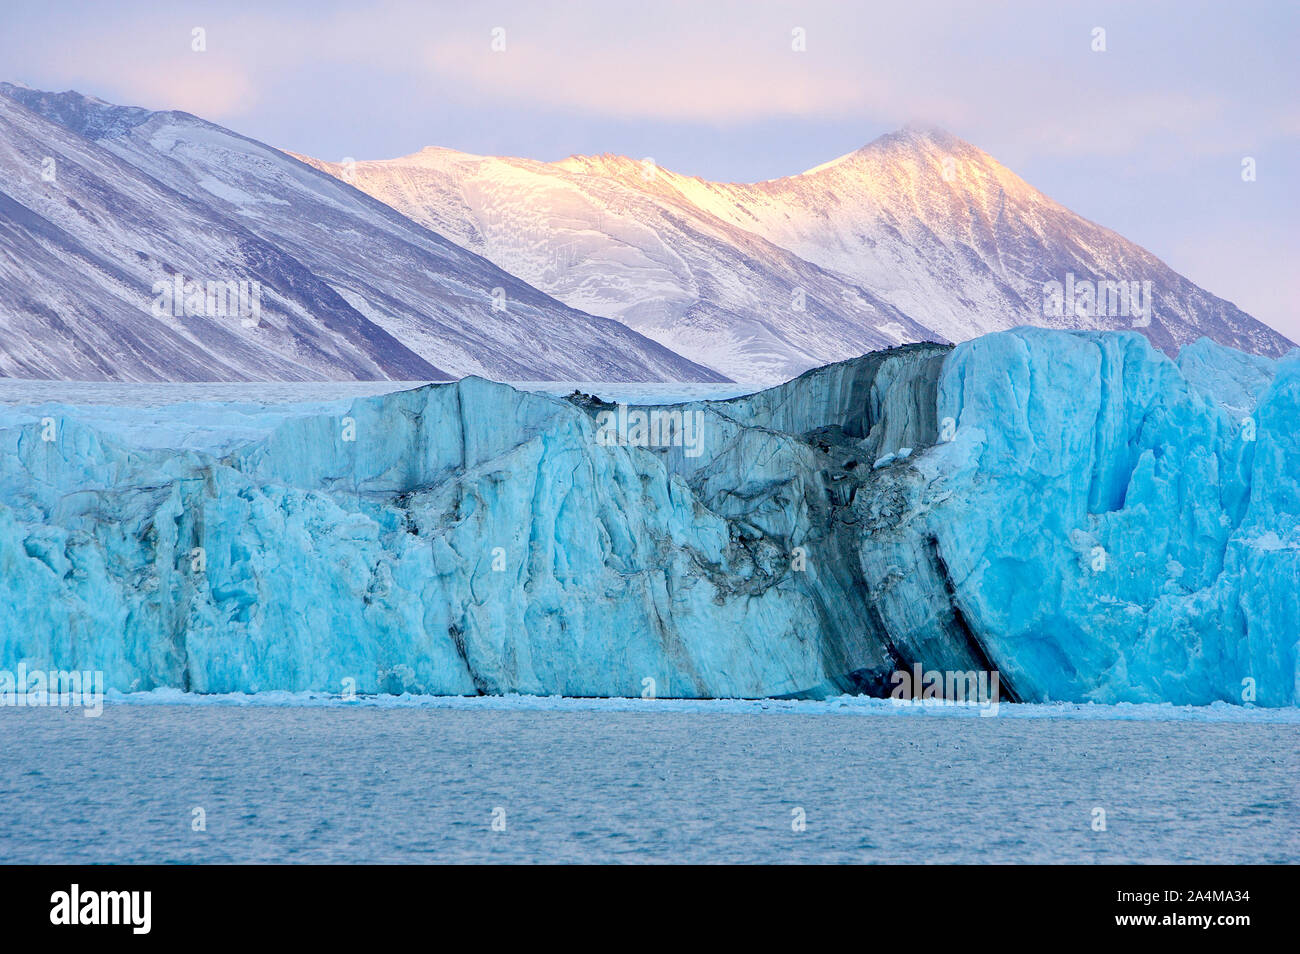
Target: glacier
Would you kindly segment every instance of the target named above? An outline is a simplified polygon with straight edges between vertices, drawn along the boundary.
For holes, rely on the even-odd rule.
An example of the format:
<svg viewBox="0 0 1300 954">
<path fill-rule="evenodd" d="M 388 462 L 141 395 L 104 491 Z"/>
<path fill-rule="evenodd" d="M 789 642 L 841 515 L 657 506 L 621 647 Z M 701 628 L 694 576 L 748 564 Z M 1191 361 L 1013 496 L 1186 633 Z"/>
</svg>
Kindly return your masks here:
<svg viewBox="0 0 1300 954">
<path fill-rule="evenodd" d="M 155 409 L 131 415 L 56 403 L 0 407 L 0 666 L 98 671 L 112 691 L 180 690 L 193 693 L 328 692 L 691 698 L 826 698 L 848 692 L 885 697 L 896 670 L 998 670 L 1005 701 L 1297 705 L 1300 604 L 1300 355 L 1258 358 L 1201 339 L 1170 359 L 1136 332 L 1071 332 L 1024 327 L 949 345 L 911 344 L 826 366 L 754 395 L 673 406 L 699 419 L 703 452 L 599 442 L 597 417 L 612 406 L 591 393 L 559 398 L 477 378 L 333 402 L 178 409 L 170 438 Z"/>
</svg>

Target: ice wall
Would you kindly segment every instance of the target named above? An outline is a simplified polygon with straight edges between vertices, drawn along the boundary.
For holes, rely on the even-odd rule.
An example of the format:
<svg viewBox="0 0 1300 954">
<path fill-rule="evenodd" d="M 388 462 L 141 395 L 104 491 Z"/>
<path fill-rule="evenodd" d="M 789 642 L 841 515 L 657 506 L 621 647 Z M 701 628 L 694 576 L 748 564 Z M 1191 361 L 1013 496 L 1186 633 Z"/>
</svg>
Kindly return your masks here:
<svg viewBox="0 0 1300 954">
<path fill-rule="evenodd" d="M 1172 362 L 1134 333 L 1064 333 L 1021 328 L 948 348 L 916 344 L 827 367 L 755 396 L 674 407 L 699 417 L 703 454 L 676 447 L 605 446 L 596 439 L 601 402 L 552 398 L 477 379 L 275 415 L 266 436 L 174 450 L 131 440 L 131 430 L 92 428 L 75 407 L 0 410 L 0 668 L 99 669 L 120 690 L 175 686 L 201 692 L 272 689 L 383 692 L 700 696 L 822 695 L 850 690 L 888 694 L 890 673 L 916 662 L 933 669 L 998 668 L 1011 699 L 1240 703 L 1248 679 L 1260 705 L 1296 704 L 1300 575 L 1300 357 L 1265 362 L 1201 341 Z M 231 431 L 249 433 L 247 407 L 231 410 Z"/>
<path fill-rule="evenodd" d="M 1025 329 L 975 340 L 956 349 L 946 363 L 938 393 L 938 416 L 955 424 L 951 437 L 919 456 L 893 486 L 900 498 L 902 531 L 878 519 L 861 539 L 865 572 L 898 643 L 919 647 L 967 629 L 1021 698 L 1106 701 L 1240 702 L 1252 679 L 1257 703 L 1295 704 L 1300 603 L 1300 458 L 1295 426 L 1300 395 L 1300 357 L 1293 353 L 1260 379 L 1261 364 L 1203 340 L 1186 357 L 1198 367 L 1192 381 L 1133 334 L 1061 334 Z M 892 584 L 882 566 L 899 571 L 904 579 Z M 927 610 L 915 605 L 922 593 L 932 594 Z"/>
</svg>

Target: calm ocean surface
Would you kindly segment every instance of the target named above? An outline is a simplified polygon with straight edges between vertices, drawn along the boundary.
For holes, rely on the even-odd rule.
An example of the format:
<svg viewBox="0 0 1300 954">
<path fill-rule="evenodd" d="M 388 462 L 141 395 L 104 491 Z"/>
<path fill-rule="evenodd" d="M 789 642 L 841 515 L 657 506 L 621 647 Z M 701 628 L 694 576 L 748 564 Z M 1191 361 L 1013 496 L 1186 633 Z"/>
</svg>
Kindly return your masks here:
<svg viewBox="0 0 1300 954">
<path fill-rule="evenodd" d="M 75 710 L 0 708 L 0 862 L 853 862 L 1300 862 L 1300 722 L 1164 718 L 983 718 L 841 714 L 822 706 L 629 708 L 394 707 L 114 704 L 96 719 Z M 1093 830 L 1098 808 L 1105 812 L 1105 831 Z M 206 831 L 193 831 L 200 808 Z"/>
</svg>

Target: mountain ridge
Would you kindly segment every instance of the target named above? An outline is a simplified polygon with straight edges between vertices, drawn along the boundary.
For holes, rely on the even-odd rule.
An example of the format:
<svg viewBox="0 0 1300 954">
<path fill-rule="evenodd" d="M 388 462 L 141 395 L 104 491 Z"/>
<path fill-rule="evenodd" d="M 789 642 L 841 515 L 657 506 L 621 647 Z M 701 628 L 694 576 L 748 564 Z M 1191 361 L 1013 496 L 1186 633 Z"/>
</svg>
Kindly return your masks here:
<svg viewBox="0 0 1300 954">
<path fill-rule="evenodd" d="M 1276 357 L 1292 347 L 1286 338 L 1228 302 L 1197 287 L 1145 249 L 1053 200 L 988 154 L 943 129 L 913 124 L 801 173 L 753 183 L 718 183 L 617 154 L 573 155 L 557 161 L 480 156 L 433 145 L 398 159 L 349 162 L 346 172 L 355 185 L 434 229 L 483 254 L 575 306 L 617 318 L 696 360 L 721 368 L 736 379 L 773 381 L 811 366 L 809 351 L 822 361 L 850 356 L 843 342 L 828 341 L 823 328 L 792 320 L 772 286 L 819 300 L 841 323 L 867 336 L 897 322 L 892 310 L 929 333 L 909 329 L 914 340 L 954 341 L 1023 324 L 1086 329 L 1137 328 L 1170 354 L 1205 335 L 1223 344 Z M 647 241 L 628 241 L 627 232 L 647 229 L 675 248 L 683 220 L 737 246 L 774 247 L 819 270 L 821 286 L 815 290 L 790 277 L 791 261 L 775 266 L 770 252 L 752 252 L 772 280 L 747 284 L 749 313 L 761 313 L 790 348 L 783 360 L 733 364 L 735 349 L 691 339 L 687 332 L 701 310 L 724 303 L 701 300 L 693 273 L 720 272 L 718 252 L 703 248 L 691 276 L 674 276 L 667 289 L 648 284 L 634 297 L 590 293 L 598 275 L 624 272 L 630 244 L 645 253 Z M 1050 314 L 1044 303 L 1044 285 L 1071 281 L 1149 281 L 1155 307 L 1147 328 L 1127 314 Z M 514 239 L 529 232 L 533 246 L 579 247 L 587 258 L 586 274 L 573 279 L 538 258 L 493 240 L 493 231 Z M 582 210 L 613 191 L 621 197 L 612 209 Z M 298 156 L 333 175 L 345 175 L 342 165 Z M 714 319 L 724 333 L 738 322 L 725 310 Z M 549 200 L 555 214 L 520 214 L 519 206 L 543 209 Z M 659 301 L 661 314 L 648 319 L 646 298 Z M 720 224 L 744 231 L 743 240 L 722 232 Z M 855 304 L 857 298 L 872 302 L 876 315 Z M 672 216 L 671 229 L 655 221 Z"/>
<path fill-rule="evenodd" d="M 66 275 L 54 263 L 38 274 L 31 273 L 32 234 L 12 233 L 7 248 L 21 275 L 0 286 L 0 313 L 13 331 L 0 354 L 0 372 L 11 376 L 205 380 L 381 378 L 442 380 L 474 373 L 505 379 L 565 380 L 584 377 L 638 380 L 718 381 L 724 379 L 609 319 L 578 312 L 398 212 L 271 147 L 187 113 L 116 106 L 72 92 L 51 93 L 3 85 L 0 103 L 11 141 L 3 187 L 20 206 L 37 205 L 99 251 L 98 262 Z M 193 279 L 244 278 L 259 281 L 263 292 L 263 320 L 253 327 L 188 315 L 161 332 L 148 304 L 153 283 L 180 271 Z M 112 353 L 111 329 L 132 340 L 170 334 L 167 356 L 115 365 L 113 359 L 74 361 L 71 352 Z M 61 143 L 53 182 L 41 181 L 42 157 L 52 141 Z M 127 185 L 148 198 L 143 212 L 123 217 L 133 198 L 121 192 Z M 109 287 L 92 288 L 106 263 L 124 274 Z M 48 312 L 72 332 L 73 344 L 62 348 Z M 353 342 L 375 341 L 363 363 L 350 354 Z M 41 300 L 82 285 L 52 308 Z M 341 336 L 328 332 L 330 322 L 355 329 Z M 38 353 L 33 361 L 13 352 L 23 346 Z M 191 353 L 195 333 L 210 344 Z M 328 337 L 330 348 L 303 349 Z M 245 357 L 233 364 L 224 357 L 232 351 Z"/>
<path fill-rule="evenodd" d="M 273 147 L 185 112 L 116 105 L 69 90 L 58 94 L 0 83 L 0 106 L 11 140 L 3 189 L 10 208 L 0 239 L 12 263 L 0 272 L 0 320 L 11 332 L 0 353 L 0 374 L 156 379 L 212 373 L 223 379 L 339 377 L 660 380 L 777 383 L 817 366 L 912 341 L 952 342 L 1021 325 L 1090 330 L 1134 328 L 1171 355 L 1200 338 L 1275 358 L 1292 347 L 1285 337 L 1182 277 L 1148 251 L 1057 203 L 980 149 L 939 128 L 912 124 L 803 172 L 754 183 L 717 183 L 618 154 L 574 155 L 555 161 L 481 156 L 433 145 L 398 159 L 332 163 Z M 268 320 L 249 331 L 187 317 L 160 330 L 146 306 L 150 281 L 177 275 L 254 276 L 267 287 Z M 1053 283 L 1072 290 L 1105 282 L 1145 287 L 1149 314 L 1107 313 L 1050 312 L 1043 292 Z M 43 139 L 58 141 L 80 194 L 61 196 L 57 184 L 36 182 Z M 66 349 L 50 345 L 72 330 Z"/>
</svg>

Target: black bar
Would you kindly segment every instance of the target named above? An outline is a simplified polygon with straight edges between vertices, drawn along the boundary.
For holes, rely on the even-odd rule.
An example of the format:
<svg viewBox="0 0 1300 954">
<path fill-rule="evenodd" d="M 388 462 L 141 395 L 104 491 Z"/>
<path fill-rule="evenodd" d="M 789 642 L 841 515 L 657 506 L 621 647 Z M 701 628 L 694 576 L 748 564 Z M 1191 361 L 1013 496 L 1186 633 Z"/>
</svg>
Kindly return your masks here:
<svg viewBox="0 0 1300 954">
<path fill-rule="evenodd" d="M 1285 867 L 1014 867 L 980 868 L 909 866 L 783 871 L 669 872 L 644 868 L 614 872 L 463 868 L 433 872 L 411 867 L 180 866 L 102 867 L 0 867 L 0 919 L 7 944 L 23 938 L 146 941 L 378 943 L 410 938 L 440 946 L 470 932 L 486 943 L 514 943 L 658 941 L 695 935 L 704 924 L 728 947 L 747 937 L 768 948 L 779 938 L 806 945 L 811 939 L 975 944 L 990 937 L 1067 941 L 1162 937 L 1181 944 L 1199 933 L 1224 946 L 1289 933 L 1293 912 L 1283 910 L 1294 895 L 1293 870 Z M 82 902 L 92 892 L 149 892 L 149 933 L 137 933 L 125 913 L 119 925 L 51 924 L 55 896 L 75 884 Z M 1244 923 L 1219 923 L 1222 918 L 1244 919 Z"/>
</svg>

